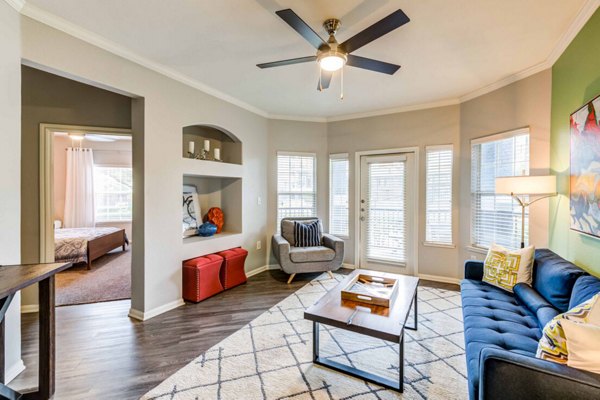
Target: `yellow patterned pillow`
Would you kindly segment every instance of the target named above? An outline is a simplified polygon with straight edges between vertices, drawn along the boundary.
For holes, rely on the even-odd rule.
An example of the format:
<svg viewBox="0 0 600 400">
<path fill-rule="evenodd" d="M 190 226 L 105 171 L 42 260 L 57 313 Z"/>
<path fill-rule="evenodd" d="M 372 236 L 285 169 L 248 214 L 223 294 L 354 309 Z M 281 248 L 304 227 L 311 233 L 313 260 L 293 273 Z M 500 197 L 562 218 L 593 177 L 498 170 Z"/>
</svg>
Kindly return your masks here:
<svg viewBox="0 0 600 400">
<path fill-rule="evenodd" d="M 591 315 L 591 311 L 599 298 L 600 294 L 597 294 L 581 304 L 566 312 L 557 316 L 547 323 L 543 330 L 542 336 L 539 341 L 537 350 L 536 357 L 562 364 L 567 364 L 568 358 L 567 342 L 565 333 L 561 322 L 566 319 L 570 321 L 579 322 L 587 322 Z"/>
<path fill-rule="evenodd" d="M 492 245 L 489 250 L 484 263 L 484 270 L 483 281 L 511 292 L 513 291 L 513 287 L 518 283 L 524 282 L 530 285 L 532 281 L 532 272 L 535 250 L 533 246 L 517 250 L 508 250 L 501 246 L 497 245 Z"/>
</svg>

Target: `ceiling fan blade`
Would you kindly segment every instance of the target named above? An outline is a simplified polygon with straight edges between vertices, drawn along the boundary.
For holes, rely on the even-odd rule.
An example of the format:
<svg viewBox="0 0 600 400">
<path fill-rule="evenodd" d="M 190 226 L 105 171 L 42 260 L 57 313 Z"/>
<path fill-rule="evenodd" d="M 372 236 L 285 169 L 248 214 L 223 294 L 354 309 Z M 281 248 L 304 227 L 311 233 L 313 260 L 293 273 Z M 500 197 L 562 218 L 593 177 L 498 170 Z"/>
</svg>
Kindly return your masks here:
<svg viewBox="0 0 600 400">
<path fill-rule="evenodd" d="M 369 70 L 387 74 L 392 75 L 401 67 L 398 65 L 384 62 L 367 58 L 354 55 L 348 55 L 346 65 Z"/>
<path fill-rule="evenodd" d="M 305 39 L 310 43 L 317 49 L 318 49 L 324 46 L 329 47 L 327 43 L 307 24 L 293 11 L 290 9 L 286 9 L 275 12 L 281 18 L 296 31 Z"/>
<path fill-rule="evenodd" d="M 306 56 L 308 57 L 303 57 L 297 58 L 278 61 L 265 63 L 257 64 L 257 67 L 264 69 L 265 68 L 277 67 L 282 66 L 295 64 L 316 61 L 317 57 L 315 56 Z"/>
<path fill-rule="evenodd" d="M 328 71 L 322 70 L 321 73 L 320 81 L 318 82 L 317 89 L 319 91 L 325 90 L 325 89 L 329 88 L 330 83 L 333 75 L 333 71 Z"/>
<path fill-rule="evenodd" d="M 348 54 L 396 29 L 410 21 L 409 17 L 400 9 L 399 9 L 386 17 L 347 40 L 340 45 Z"/>
</svg>

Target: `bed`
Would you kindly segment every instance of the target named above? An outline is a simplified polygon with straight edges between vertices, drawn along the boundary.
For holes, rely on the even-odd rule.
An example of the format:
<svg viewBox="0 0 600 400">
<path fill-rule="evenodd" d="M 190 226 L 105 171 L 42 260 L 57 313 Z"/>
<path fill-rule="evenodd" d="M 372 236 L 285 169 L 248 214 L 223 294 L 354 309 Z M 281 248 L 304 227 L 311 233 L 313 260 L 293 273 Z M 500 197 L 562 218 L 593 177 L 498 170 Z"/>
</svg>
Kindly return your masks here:
<svg viewBox="0 0 600 400">
<path fill-rule="evenodd" d="M 120 247 L 125 251 L 126 247 L 129 243 L 124 229 L 109 227 L 98 227 L 94 228 L 69 228 L 55 229 L 55 262 L 68 261 L 73 263 L 86 262 L 88 271 L 91 268 L 92 262 L 110 251 Z"/>
</svg>

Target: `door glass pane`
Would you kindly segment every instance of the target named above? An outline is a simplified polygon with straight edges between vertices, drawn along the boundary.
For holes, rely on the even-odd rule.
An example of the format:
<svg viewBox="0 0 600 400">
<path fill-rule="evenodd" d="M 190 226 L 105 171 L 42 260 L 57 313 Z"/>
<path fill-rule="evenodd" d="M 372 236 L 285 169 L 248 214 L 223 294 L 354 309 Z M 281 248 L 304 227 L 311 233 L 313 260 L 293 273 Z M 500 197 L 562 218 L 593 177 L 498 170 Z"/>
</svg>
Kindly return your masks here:
<svg viewBox="0 0 600 400">
<path fill-rule="evenodd" d="M 406 261 L 406 244 L 405 237 L 406 223 L 405 208 L 406 204 L 405 197 L 405 161 L 395 162 L 376 162 L 368 164 L 367 213 L 367 259 L 398 263 Z"/>
</svg>

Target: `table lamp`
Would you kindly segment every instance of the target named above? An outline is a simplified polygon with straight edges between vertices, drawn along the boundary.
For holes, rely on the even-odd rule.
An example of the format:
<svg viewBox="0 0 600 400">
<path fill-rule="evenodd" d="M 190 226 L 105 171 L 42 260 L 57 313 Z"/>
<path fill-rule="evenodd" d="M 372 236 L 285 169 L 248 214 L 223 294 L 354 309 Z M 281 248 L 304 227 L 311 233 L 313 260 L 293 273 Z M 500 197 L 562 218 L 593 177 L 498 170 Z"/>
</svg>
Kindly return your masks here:
<svg viewBox="0 0 600 400">
<path fill-rule="evenodd" d="M 524 239 L 525 209 L 539 200 L 557 195 L 556 188 L 556 177 L 551 175 L 549 176 L 522 176 L 500 177 L 496 178 L 495 185 L 495 194 L 505 194 L 510 195 L 519 202 L 522 209 L 521 234 L 521 248 L 525 247 Z M 530 201 L 525 201 L 523 196 L 536 196 L 536 198 Z"/>
</svg>

